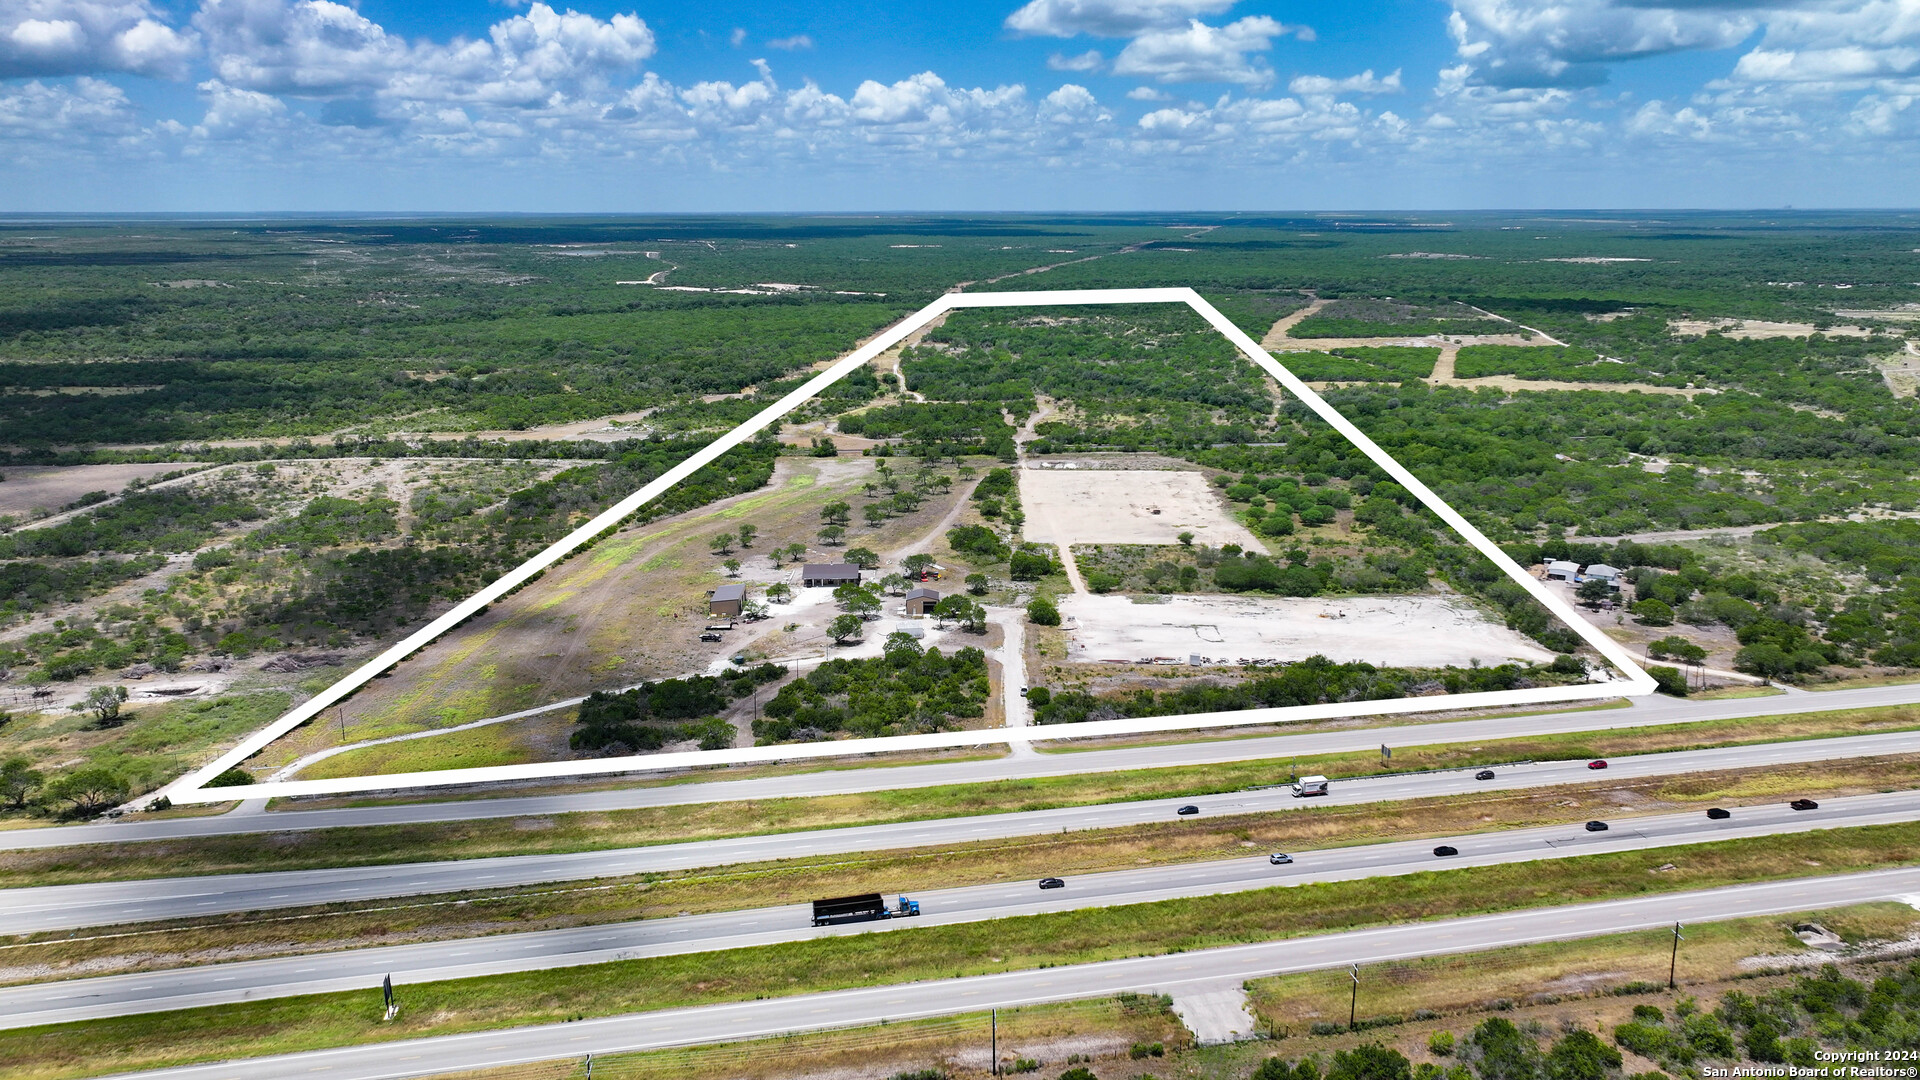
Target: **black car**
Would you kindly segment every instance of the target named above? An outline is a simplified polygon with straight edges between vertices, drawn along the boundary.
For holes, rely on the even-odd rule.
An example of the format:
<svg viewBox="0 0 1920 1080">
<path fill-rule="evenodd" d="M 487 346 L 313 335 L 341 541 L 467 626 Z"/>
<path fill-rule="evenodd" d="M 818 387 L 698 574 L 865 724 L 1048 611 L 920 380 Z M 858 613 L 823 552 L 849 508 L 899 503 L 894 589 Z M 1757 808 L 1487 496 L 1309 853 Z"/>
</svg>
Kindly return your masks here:
<svg viewBox="0 0 1920 1080">
<path fill-rule="evenodd" d="M 1817 809 L 1819 804 L 1814 800 L 1803 798 L 1791 801 L 1789 805 L 1791 809 L 1798 811 L 1812 810 Z"/>
<path fill-rule="evenodd" d="M 1038 884 L 1040 889 L 1044 890 L 1051 889 L 1064 888 L 1066 884 L 1063 879 L 1055 877 L 1048 877 L 1040 880 Z"/>
<path fill-rule="evenodd" d="M 1478 771 L 1475 775 L 1475 779 L 1482 781 L 1494 779 L 1496 774 L 1493 770 L 1488 769 Z"/>
<path fill-rule="evenodd" d="M 1723 808 L 1710 808 L 1705 815 L 1711 820 L 1724 820 L 1728 819 L 1732 816 L 1730 811 Z"/>
<path fill-rule="evenodd" d="M 1458 849 L 1450 845 L 1441 845 L 1433 848 L 1433 854 L 1437 857 L 1444 857 L 1455 856 L 1459 854 Z"/>
<path fill-rule="evenodd" d="M 1608 831 L 1609 827 L 1607 822 L 1595 820 L 1586 823 L 1585 828 L 1587 832 L 1599 832 Z"/>
<path fill-rule="evenodd" d="M 1187 816 L 1196 815 L 1200 812 L 1198 806 L 1190 804 L 1179 808 L 1176 813 L 1181 816 Z"/>
</svg>

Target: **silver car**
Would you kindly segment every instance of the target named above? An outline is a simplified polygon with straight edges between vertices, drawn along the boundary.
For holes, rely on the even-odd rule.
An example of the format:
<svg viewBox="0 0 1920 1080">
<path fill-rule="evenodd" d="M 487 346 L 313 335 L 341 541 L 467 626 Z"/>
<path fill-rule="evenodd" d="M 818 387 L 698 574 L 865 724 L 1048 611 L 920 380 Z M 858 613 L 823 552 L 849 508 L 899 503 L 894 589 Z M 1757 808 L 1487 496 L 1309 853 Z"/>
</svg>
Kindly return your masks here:
<svg viewBox="0 0 1920 1080">
<path fill-rule="evenodd" d="M 1292 864 L 1294 860 L 1291 855 L 1284 853 L 1276 852 L 1269 855 L 1269 861 L 1271 865 L 1283 865 Z"/>
</svg>

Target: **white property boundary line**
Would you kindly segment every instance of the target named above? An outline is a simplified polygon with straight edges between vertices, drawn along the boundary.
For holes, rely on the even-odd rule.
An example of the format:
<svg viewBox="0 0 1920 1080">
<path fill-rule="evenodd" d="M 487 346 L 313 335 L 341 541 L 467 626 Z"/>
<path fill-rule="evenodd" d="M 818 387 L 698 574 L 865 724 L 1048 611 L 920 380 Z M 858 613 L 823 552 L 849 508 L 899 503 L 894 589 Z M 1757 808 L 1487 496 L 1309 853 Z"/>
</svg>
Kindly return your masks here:
<svg viewBox="0 0 1920 1080">
<path fill-rule="evenodd" d="M 1048 735 L 1053 738 L 1082 738 L 1202 728 L 1646 695 L 1656 686 L 1626 650 L 1579 616 L 1392 457 L 1191 288 L 1141 288 L 945 295 L 883 332 L 737 428 L 684 461 L 204 767 L 161 790 L 173 803 L 205 803 L 374 791 L 650 771 L 708 765 L 767 762 L 1030 741 L 1041 733 L 1033 728 L 979 730 L 827 742 L 300 781 L 262 782 L 243 788 L 204 788 L 209 780 L 244 761 L 606 531 L 702 467 L 750 439 L 835 382 L 953 309 L 1184 302 L 1230 340 L 1243 354 L 1313 410 L 1629 678 L 1610 683 L 1255 710 L 1088 722 Z"/>
</svg>

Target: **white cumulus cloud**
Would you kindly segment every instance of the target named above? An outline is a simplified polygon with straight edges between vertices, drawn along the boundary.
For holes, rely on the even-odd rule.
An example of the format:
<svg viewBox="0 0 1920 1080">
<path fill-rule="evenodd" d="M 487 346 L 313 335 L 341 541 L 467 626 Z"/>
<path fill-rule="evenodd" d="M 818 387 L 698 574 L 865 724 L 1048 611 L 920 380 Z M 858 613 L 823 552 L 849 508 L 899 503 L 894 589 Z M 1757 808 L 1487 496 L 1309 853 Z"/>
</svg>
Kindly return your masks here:
<svg viewBox="0 0 1920 1080">
<path fill-rule="evenodd" d="M 1133 37 L 1149 30 L 1179 27 L 1197 16 L 1221 13 L 1231 8 L 1237 0 L 1031 0 L 1005 19 L 1005 28 L 1027 36 L 1073 37 L 1083 33 L 1103 37 Z"/>
<path fill-rule="evenodd" d="M 1224 82 L 1250 86 L 1264 86 L 1272 82 L 1273 73 L 1262 58 L 1251 54 L 1270 50 L 1272 39 L 1289 32 L 1289 28 L 1268 16 L 1250 16 L 1217 28 L 1192 19 L 1185 28 L 1150 31 L 1132 39 L 1115 60 L 1113 70 L 1116 75 L 1147 77 L 1163 83 L 1184 82 Z"/>
<path fill-rule="evenodd" d="M 31 76 L 58 76 L 118 72 L 170 78 L 183 78 L 188 64 L 199 48 L 196 36 L 168 26 L 165 15 L 146 0 L 10 0 L 0 6 L 0 78 Z"/>
<path fill-rule="evenodd" d="M 1738 44 L 1756 29 L 1760 21 L 1751 6 L 1738 3 L 1627 4 L 1606 0 L 1454 0 L 1448 24 L 1460 57 L 1473 66 L 1476 80 L 1501 87 L 1591 86 L 1606 80 L 1608 63 L 1681 51 L 1724 48 Z"/>
<path fill-rule="evenodd" d="M 1102 53 L 1097 50 L 1089 50 L 1084 53 L 1072 56 L 1067 56 L 1057 52 L 1050 55 L 1046 64 L 1051 70 L 1084 72 L 1101 70 L 1104 66 L 1105 59 Z"/>
<path fill-rule="evenodd" d="M 1366 95 L 1373 95 L 1403 92 L 1402 72 L 1398 69 L 1383 78 L 1376 78 L 1372 69 L 1367 69 L 1360 74 L 1342 79 L 1335 79 L 1323 76 L 1299 76 L 1290 81 L 1288 88 L 1291 93 L 1302 95 L 1324 96 L 1356 93 Z"/>
</svg>

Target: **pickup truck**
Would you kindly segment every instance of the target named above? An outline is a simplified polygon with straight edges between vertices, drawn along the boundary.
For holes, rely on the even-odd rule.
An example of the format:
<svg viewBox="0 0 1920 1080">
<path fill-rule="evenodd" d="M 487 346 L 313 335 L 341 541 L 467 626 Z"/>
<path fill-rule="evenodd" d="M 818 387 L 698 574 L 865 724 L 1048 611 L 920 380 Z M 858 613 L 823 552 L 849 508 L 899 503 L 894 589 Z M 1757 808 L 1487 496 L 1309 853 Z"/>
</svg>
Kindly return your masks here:
<svg viewBox="0 0 1920 1080">
<path fill-rule="evenodd" d="M 896 905 L 890 908 L 881 894 L 873 893 L 814 901 L 812 905 L 812 925 L 816 927 L 848 922 L 919 916 L 921 912 L 919 903 L 904 896 L 898 896 Z"/>
</svg>

